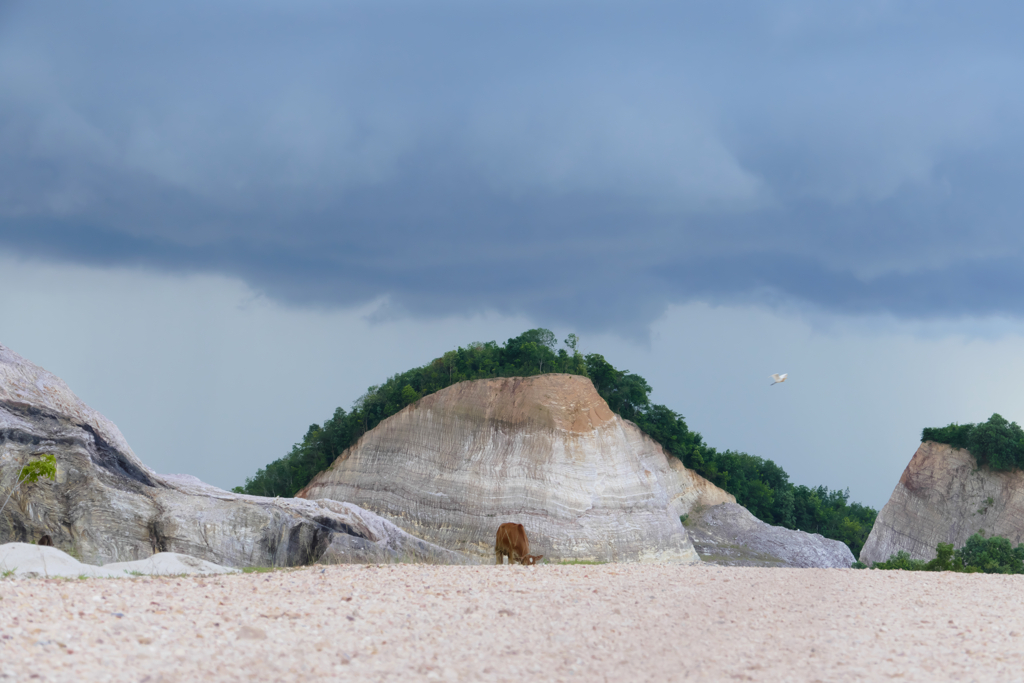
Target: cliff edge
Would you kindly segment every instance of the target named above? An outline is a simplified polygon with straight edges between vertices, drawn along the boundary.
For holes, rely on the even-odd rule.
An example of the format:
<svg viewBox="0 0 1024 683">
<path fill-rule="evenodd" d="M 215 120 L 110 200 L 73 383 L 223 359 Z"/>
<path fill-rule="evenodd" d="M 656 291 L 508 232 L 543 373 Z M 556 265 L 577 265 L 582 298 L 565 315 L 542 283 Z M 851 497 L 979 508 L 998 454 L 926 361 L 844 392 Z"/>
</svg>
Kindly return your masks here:
<svg viewBox="0 0 1024 683">
<path fill-rule="evenodd" d="M 975 458 L 966 450 L 930 441 L 921 444 L 903 473 L 889 500 L 880 512 L 860 555 L 860 561 L 869 564 L 886 560 L 898 551 L 907 551 L 912 558 L 927 560 L 935 558 L 938 543 L 949 543 L 961 548 L 970 536 L 984 528 L 985 534 L 1007 537 L 1015 546 L 1024 540 L 1024 471 L 1000 472 L 978 467 Z"/>
</svg>

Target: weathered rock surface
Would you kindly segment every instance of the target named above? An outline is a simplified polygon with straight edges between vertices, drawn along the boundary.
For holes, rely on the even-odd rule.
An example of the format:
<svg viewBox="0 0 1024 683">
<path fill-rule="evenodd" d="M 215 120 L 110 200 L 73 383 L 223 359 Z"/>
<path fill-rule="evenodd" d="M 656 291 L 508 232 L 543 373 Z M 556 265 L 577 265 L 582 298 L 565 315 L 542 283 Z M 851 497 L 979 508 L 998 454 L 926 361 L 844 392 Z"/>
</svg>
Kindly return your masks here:
<svg viewBox="0 0 1024 683">
<path fill-rule="evenodd" d="M 907 551 L 911 558 L 929 560 L 935 557 L 938 543 L 950 543 L 961 548 L 970 536 L 982 529 L 989 535 L 1005 536 L 1015 545 L 1024 541 L 1024 472 L 996 472 L 986 468 L 979 469 L 973 456 L 966 450 L 929 441 L 921 444 L 903 473 L 889 500 L 880 512 L 860 555 L 860 561 L 868 564 L 885 560 L 900 551 Z"/>
<path fill-rule="evenodd" d="M 724 566 L 749 566 L 807 568 L 849 568 L 855 559 L 847 544 L 823 536 L 770 525 L 754 517 L 746 508 L 734 503 L 725 503 L 690 513 L 685 523 L 696 550 L 703 561 Z"/>
<path fill-rule="evenodd" d="M 137 458 L 116 426 L 80 401 L 60 379 L 0 345 L 0 490 L 4 498 L 15 484 L 18 470 L 35 456 L 50 453 L 57 457 L 57 480 L 23 484 L 0 515 L 0 542 L 36 542 L 47 535 L 53 544 L 91 565 L 140 560 L 159 552 L 175 552 L 227 566 L 291 566 L 316 562 L 375 562 L 391 560 L 462 562 L 468 559 L 415 538 L 382 518 L 351 504 L 328 500 L 271 499 L 240 495 L 217 489 L 187 475 L 157 475 Z"/>
<path fill-rule="evenodd" d="M 197 574 L 201 575 L 235 573 L 241 571 L 177 553 L 163 552 L 142 560 L 97 566 L 82 563 L 57 548 L 23 543 L 7 543 L 0 546 L 0 573 L 10 574 L 16 578 L 43 578 L 54 577 L 77 578 L 83 577 L 102 578 L 123 578 L 136 575 L 170 575 Z"/>
<path fill-rule="evenodd" d="M 553 374 L 524 378 L 499 378 L 464 382 L 425 397 L 375 427 L 298 494 L 309 499 L 344 499 L 385 517 L 412 534 L 443 547 L 492 559 L 496 528 L 505 521 L 525 525 L 533 554 L 544 554 L 549 561 L 567 560 L 693 562 L 700 561 L 678 518 L 695 506 L 735 501 L 734 497 L 687 469 L 633 424 L 614 415 L 586 377 Z"/>
</svg>

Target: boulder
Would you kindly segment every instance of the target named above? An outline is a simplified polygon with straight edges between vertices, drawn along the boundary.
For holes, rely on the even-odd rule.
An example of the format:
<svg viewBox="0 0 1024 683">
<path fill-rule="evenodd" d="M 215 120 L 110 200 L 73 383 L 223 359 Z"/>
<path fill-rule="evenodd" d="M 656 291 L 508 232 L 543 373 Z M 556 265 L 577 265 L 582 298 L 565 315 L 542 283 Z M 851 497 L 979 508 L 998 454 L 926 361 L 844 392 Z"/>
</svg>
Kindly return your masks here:
<svg viewBox="0 0 1024 683">
<path fill-rule="evenodd" d="M 57 462 L 57 479 L 22 484 L 0 515 L 0 542 L 50 542 L 91 566 L 142 560 L 158 553 L 173 552 L 230 567 L 255 566 L 291 566 L 319 562 L 375 562 L 397 560 L 464 562 L 464 557 L 416 539 L 393 524 L 355 505 L 329 500 L 272 499 L 234 494 L 208 485 L 189 475 L 157 475 L 139 460 L 114 424 L 79 400 L 62 380 L 0 345 L 0 497 L 14 488 L 20 468 L 38 455 L 54 454 Z"/>
<path fill-rule="evenodd" d="M 630 422 L 614 414 L 585 376 L 549 374 L 525 378 L 498 378 L 462 382 L 422 398 L 368 432 L 297 495 L 304 498 L 345 500 L 377 513 L 416 537 L 487 561 L 492 559 L 496 529 L 504 521 L 524 524 L 533 554 L 544 554 L 547 560 L 695 562 L 700 561 L 679 518 L 693 508 L 735 501 L 734 497 L 691 471 Z"/>
<path fill-rule="evenodd" d="M 908 464 L 888 501 L 880 512 L 860 555 L 860 561 L 869 564 L 886 560 L 900 551 L 905 551 L 914 559 L 930 560 L 935 557 L 938 543 L 949 543 L 961 548 L 970 536 L 983 529 L 987 535 L 1005 536 L 1015 545 L 1024 542 L 1024 471 L 1000 472 L 978 467 L 974 457 L 966 450 L 930 441 L 922 443 Z"/>
<path fill-rule="evenodd" d="M 815 534 L 770 525 L 754 517 L 746 508 L 734 503 L 724 503 L 719 505 L 693 511 L 686 520 L 686 526 L 696 550 L 703 561 L 716 565 L 803 568 L 848 568 L 854 563 L 854 556 L 845 543 Z"/>
</svg>

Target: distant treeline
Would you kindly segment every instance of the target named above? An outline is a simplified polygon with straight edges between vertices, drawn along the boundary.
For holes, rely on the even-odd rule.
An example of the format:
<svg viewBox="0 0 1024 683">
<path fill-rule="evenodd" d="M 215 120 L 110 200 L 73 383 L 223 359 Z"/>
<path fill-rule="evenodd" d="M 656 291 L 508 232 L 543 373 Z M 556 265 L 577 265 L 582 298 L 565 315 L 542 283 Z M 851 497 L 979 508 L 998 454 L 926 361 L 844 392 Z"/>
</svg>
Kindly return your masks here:
<svg viewBox="0 0 1024 683">
<path fill-rule="evenodd" d="M 968 573 L 985 573 L 1020 574 L 1024 573 L 1024 545 L 1019 544 L 1015 549 L 1009 540 L 999 536 L 986 537 L 983 529 L 969 538 L 964 547 L 955 550 L 952 544 L 939 543 L 937 547 L 937 557 L 930 561 L 912 559 L 906 551 L 900 551 L 884 562 L 873 563 L 871 569 L 900 569 L 908 571 L 948 571 Z M 858 568 L 867 568 L 859 562 L 854 565 Z"/>
<path fill-rule="evenodd" d="M 737 501 L 764 522 L 818 534 L 847 543 L 856 558 L 877 516 L 877 510 L 848 501 L 848 491 L 791 485 L 788 474 L 772 461 L 734 451 L 719 452 L 705 444 L 700 434 L 689 430 L 682 416 L 663 405 L 650 403 L 651 387 L 643 377 L 614 367 L 599 354 L 580 354 L 576 335 L 569 335 L 560 349 L 552 331 L 535 328 L 509 340 L 503 345 L 493 342 L 473 343 L 449 352 L 425 365 L 393 376 L 382 385 L 370 387 L 348 412 L 340 408 L 322 425 L 311 425 L 301 443 L 295 444 L 289 454 L 261 469 L 234 491 L 255 495 L 292 497 L 367 431 L 421 397 L 461 381 L 497 377 L 514 377 L 563 372 L 589 377 L 611 409 L 640 428 L 691 469 L 737 497 Z"/>
<path fill-rule="evenodd" d="M 1009 422 L 999 414 L 993 414 L 985 423 L 959 425 L 954 423 L 942 428 L 925 428 L 922 432 L 922 441 L 932 441 L 968 450 L 975 459 L 979 466 L 987 466 L 993 470 L 1006 471 L 1016 469 L 1024 469 L 1024 430 L 1015 422 Z"/>
</svg>

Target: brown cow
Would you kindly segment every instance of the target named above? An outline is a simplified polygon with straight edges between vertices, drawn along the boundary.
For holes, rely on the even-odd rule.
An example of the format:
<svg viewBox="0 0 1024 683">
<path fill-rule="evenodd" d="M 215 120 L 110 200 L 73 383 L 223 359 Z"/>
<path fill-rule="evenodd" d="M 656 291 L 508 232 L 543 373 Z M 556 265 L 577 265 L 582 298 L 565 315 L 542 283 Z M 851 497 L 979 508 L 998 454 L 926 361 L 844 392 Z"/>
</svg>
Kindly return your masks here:
<svg viewBox="0 0 1024 683">
<path fill-rule="evenodd" d="M 509 564 L 518 563 L 529 565 L 536 564 L 544 555 L 535 556 L 529 555 L 529 542 L 523 525 L 514 523 L 504 523 L 499 526 L 496 536 L 495 548 L 496 564 L 502 564 L 506 555 L 509 559 Z"/>
</svg>

